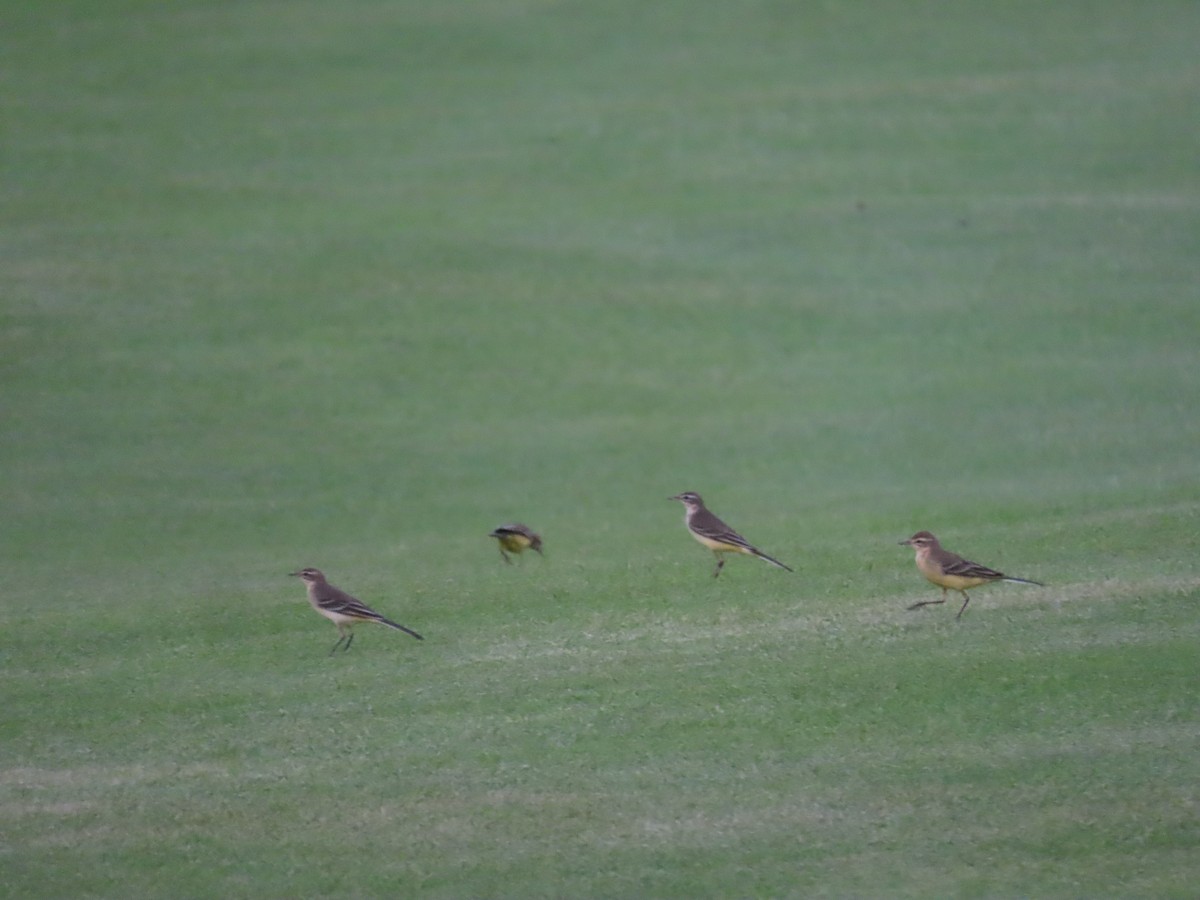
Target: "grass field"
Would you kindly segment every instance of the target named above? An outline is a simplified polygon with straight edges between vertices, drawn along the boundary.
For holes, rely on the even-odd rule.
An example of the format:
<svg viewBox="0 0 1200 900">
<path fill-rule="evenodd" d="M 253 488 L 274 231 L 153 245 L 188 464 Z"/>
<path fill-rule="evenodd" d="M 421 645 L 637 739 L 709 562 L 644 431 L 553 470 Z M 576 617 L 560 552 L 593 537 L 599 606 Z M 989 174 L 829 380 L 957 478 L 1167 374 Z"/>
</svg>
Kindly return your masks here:
<svg viewBox="0 0 1200 900">
<path fill-rule="evenodd" d="M 1200 5 L 1191 2 L 799 3 L 298 0 L 290 3 L 5 3 L 0 237 L 4 598 L 0 606 L 0 894 L 13 897 L 1193 897 L 1200 877 L 1200 337 Z M 980 588 L 960 622 L 951 606 L 905 611 L 932 594 L 899 539 L 931 529 L 953 550 L 1049 586 Z M 336 635 L 286 574 L 306 564 L 428 639 L 363 627 L 349 653 L 326 657 Z M 718 579 L 667 497 L 689 488 L 796 575 L 737 557 Z M 547 555 L 505 567 L 487 531 L 516 518 L 543 532 Z"/>
</svg>

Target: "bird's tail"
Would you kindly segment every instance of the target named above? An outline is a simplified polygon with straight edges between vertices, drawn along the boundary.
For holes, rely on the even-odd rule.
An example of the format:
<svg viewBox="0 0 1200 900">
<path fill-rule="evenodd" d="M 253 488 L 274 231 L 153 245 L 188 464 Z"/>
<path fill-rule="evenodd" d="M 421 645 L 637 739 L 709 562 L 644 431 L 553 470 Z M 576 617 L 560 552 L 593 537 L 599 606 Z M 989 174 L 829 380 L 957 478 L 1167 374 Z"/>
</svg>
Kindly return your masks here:
<svg viewBox="0 0 1200 900">
<path fill-rule="evenodd" d="M 752 553 L 757 557 L 778 567 L 790 572 L 794 572 L 794 570 L 788 566 L 770 556 L 755 548 L 751 548 Z"/>
<path fill-rule="evenodd" d="M 1045 586 L 1044 583 L 1032 580 L 1009 576 L 1005 576 L 1001 579 L 1004 581 L 1038 586 Z"/>
<path fill-rule="evenodd" d="M 423 636 L 415 631 L 407 627 L 382 617 L 378 620 L 382 623 L 395 629 L 403 631 L 418 640 L 424 640 Z"/>
</svg>

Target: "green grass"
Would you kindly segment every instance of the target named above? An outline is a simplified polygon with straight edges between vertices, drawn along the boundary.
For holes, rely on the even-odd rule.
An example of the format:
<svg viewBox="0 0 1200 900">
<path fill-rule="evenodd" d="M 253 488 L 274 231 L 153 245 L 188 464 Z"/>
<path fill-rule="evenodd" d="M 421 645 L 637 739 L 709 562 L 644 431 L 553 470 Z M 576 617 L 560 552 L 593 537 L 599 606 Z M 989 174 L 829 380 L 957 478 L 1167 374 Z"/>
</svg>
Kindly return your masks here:
<svg viewBox="0 0 1200 900">
<path fill-rule="evenodd" d="M 1200 520 L 1200 130 L 1195 117 L 1200 8 L 1191 3 L 924 4 L 357 2 L 6 5 L 0 241 L 4 600 L 0 607 L 0 892 L 13 896 L 813 897 L 1192 896 L 1200 873 L 1196 536 Z M 959 623 L 950 608 L 904 610 L 930 593 L 897 541 L 924 527 L 974 559 L 1050 585 L 981 588 Z M 351 652 L 327 659 L 336 632 L 310 612 L 290 571 L 307 564 L 429 639 L 362 628 Z M 717 579 L 666 497 L 690 488 L 797 575 L 739 557 Z M 486 532 L 516 518 L 544 533 L 547 555 L 506 568 Z"/>
</svg>

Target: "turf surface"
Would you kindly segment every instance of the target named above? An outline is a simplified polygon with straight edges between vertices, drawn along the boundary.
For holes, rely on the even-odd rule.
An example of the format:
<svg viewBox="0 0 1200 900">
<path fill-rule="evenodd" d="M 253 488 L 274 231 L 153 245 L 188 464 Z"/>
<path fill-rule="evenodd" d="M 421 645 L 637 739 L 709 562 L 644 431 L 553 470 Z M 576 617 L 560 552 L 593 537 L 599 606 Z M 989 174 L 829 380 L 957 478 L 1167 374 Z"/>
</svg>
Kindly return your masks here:
<svg viewBox="0 0 1200 900">
<path fill-rule="evenodd" d="M 1192 896 L 1200 873 L 1196 537 L 1200 519 L 1200 129 L 1196 117 L 1200 7 L 1185 2 L 946 4 L 380 2 L 6 5 L 0 244 L 4 591 L 0 736 L 0 889 L 9 896 L 424 896 L 433 897 Z M 897 541 L 925 527 L 971 559 L 1050 585 L 980 588 L 960 623 L 950 607 L 905 611 L 932 592 Z M 362 627 L 350 653 L 325 656 L 337 635 L 285 574 L 307 564 L 428 640 Z M 796 575 L 738 557 L 713 581 L 711 557 L 686 536 L 674 494 L 689 489 Z M 486 532 L 516 518 L 544 534 L 546 556 L 505 567 Z"/>
</svg>

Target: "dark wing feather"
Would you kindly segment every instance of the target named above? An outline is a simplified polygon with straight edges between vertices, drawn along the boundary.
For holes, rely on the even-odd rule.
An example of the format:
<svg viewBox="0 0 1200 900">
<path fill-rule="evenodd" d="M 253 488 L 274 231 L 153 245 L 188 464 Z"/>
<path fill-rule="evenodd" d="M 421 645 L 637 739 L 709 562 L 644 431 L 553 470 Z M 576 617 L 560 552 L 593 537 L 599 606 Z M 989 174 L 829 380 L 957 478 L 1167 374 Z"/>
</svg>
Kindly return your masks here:
<svg viewBox="0 0 1200 900">
<path fill-rule="evenodd" d="M 321 608 L 330 612 L 364 620 L 383 621 L 383 617 L 352 596 L 339 592 L 339 594 L 318 601 Z"/>
<path fill-rule="evenodd" d="M 945 574 L 969 578 L 1000 579 L 1005 577 L 1001 572 L 960 557 L 955 556 L 943 562 L 943 570 Z"/>
<path fill-rule="evenodd" d="M 716 516 L 705 510 L 693 516 L 689 525 L 695 533 L 708 539 L 744 548 L 753 552 L 758 552 L 749 542 Z"/>
</svg>

